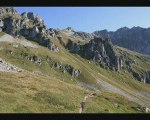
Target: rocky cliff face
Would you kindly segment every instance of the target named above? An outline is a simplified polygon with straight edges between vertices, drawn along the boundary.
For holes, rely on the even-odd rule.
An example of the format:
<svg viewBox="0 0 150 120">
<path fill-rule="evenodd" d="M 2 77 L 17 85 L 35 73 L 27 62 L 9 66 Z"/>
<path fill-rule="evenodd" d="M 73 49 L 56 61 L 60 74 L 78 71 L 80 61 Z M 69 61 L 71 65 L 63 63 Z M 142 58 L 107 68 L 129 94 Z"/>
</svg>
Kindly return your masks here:
<svg viewBox="0 0 150 120">
<path fill-rule="evenodd" d="M 25 12 L 20 15 L 17 12 L 14 8 L 7 7 L 9 8 L 0 8 L 1 12 L 0 10 L 0 31 L 6 32 L 7 33 L 13 36 L 23 36 L 27 38 L 35 41 L 44 46 L 45 46 L 52 51 L 57 52 L 59 52 L 59 48 L 52 42 L 51 38 L 55 36 L 55 31 L 51 29 L 50 30 L 46 28 L 46 27 L 43 20 L 37 15 L 32 13 L 32 12 L 27 13 Z"/>
<path fill-rule="evenodd" d="M 124 28 L 121 28 L 114 32 L 108 32 L 107 30 L 97 31 L 96 31 L 92 33 L 95 36 L 104 37 L 102 38 L 107 38 L 109 36 L 112 40 L 113 43 L 117 45 L 134 51 L 144 54 L 150 55 L 150 28 L 148 28 L 134 27 L 130 29 L 126 27 L 122 27 Z"/>
<path fill-rule="evenodd" d="M 82 51 L 83 57 L 94 61 L 99 64 L 103 67 L 105 68 L 109 68 L 115 70 L 120 70 L 122 66 L 122 59 L 115 49 L 110 39 L 105 39 L 105 40 L 101 38 L 95 38 L 92 40 L 87 44 L 83 46 Z"/>
<path fill-rule="evenodd" d="M 12 7 L 0 7 L 0 17 L 8 15 L 12 15 L 13 14 L 14 15 L 18 15 L 18 12 Z"/>
<path fill-rule="evenodd" d="M 140 73 L 133 72 L 133 74 L 134 78 L 140 81 L 141 82 L 150 84 L 150 72 L 145 72 L 140 74 Z"/>
<path fill-rule="evenodd" d="M 121 70 L 121 69 L 123 66 L 123 61 L 121 57 L 118 52 L 117 52 L 110 39 L 104 39 L 100 37 L 96 38 L 96 36 L 94 39 L 90 40 L 90 42 L 84 45 L 81 45 L 80 42 L 76 43 L 72 42 L 74 41 L 69 40 L 67 45 L 66 48 L 70 50 L 72 52 L 80 55 L 84 58 L 89 59 L 87 60 L 91 60 L 98 64 L 102 67 L 108 69 L 117 70 L 117 71 Z"/>
</svg>

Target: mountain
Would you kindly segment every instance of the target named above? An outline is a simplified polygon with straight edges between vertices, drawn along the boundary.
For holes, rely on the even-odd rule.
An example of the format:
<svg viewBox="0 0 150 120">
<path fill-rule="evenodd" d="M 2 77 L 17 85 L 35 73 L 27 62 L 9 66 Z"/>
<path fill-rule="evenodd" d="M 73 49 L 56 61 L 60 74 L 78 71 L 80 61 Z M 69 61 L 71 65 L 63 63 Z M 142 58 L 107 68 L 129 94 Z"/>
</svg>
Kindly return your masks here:
<svg viewBox="0 0 150 120">
<path fill-rule="evenodd" d="M 125 27 L 119 29 L 114 32 L 110 32 L 106 30 L 98 31 L 93 32 L 92 34 L 95 36 L 100 36 L 106 38 L 109 36 L 112 40 L 112 42 L 116 45 L 132 50 L 143 54 L 150 55 L 150 28 L 134 27 L 130 28 L 132 29 Z"/>
<path fill-rule="evenodd" d="M 110 38 L 106 37 L 95 36 L 85 32 L 77 31 L 70 27 L 61 30 L 59 29 L 47 28 L 42 19 L 37 15 L 31 12 L 27 13 L 25 12 L 20 15 L 14 8 L 6 7 L 1 7 L 0 10 L 0 85 L 0 112 L 7 113 L 7 112 L 16 113 L 20 112 L 23 113 L 31 113 L 29 112 L 37 113 L 41 112 L 46 113 L 89 113 L 144 113 L 149 112 L 150 104 L 150 57 L 115 45 L 112 43 Z"/>
</svg>

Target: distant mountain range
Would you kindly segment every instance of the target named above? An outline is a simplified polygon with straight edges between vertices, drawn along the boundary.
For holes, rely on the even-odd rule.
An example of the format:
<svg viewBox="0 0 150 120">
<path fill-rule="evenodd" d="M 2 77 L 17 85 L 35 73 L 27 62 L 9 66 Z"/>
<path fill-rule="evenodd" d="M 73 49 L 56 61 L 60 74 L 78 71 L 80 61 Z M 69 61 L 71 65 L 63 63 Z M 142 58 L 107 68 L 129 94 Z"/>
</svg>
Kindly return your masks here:
<svg viewBox="0 0 150 120">
<path fill-rule="evenodd" d="M 115 31 L 114 32 L 105 30 L 97 31 L 93 32 L 92 34 L 95 36 L 101 37 L 105 38 L 109 36 L 111 39 L 113 43 L 113 44 L 129 49 L 143 54 L 150 55 L 150 28 L 134 27 L 130 28 L 132 29 L 126 27 L 122 27 L 124 28 L 121 28 Z"/>
</svg>

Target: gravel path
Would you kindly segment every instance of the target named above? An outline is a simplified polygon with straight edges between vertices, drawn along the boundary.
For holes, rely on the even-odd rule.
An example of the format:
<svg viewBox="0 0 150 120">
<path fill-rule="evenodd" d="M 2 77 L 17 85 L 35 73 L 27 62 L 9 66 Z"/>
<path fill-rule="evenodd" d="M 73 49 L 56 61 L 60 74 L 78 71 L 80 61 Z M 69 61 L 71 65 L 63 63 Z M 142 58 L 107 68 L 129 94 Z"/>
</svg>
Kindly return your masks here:
<svg viewBox="0 0 150 120">
<path fill-rule="evenodd" d="M 9 42 L 14 43 L 12 42 L 18 43 L 26 47 L 37 48 L 38 48 L 38 46 L 33 44 L 29 41 L 22 39 L 21 40 L 16 38 L 14 38 L 11 36 L 7 34 L 6 34 L 1 37 L 0 38 L 0 42 Z"/>
<path fill-rule="evenodd" d="M 0 71 L 3 72 L 19 72 L 23 71 L 23 70 L 11 64 L 6 62 L 0 58 Z"/>
</svg>

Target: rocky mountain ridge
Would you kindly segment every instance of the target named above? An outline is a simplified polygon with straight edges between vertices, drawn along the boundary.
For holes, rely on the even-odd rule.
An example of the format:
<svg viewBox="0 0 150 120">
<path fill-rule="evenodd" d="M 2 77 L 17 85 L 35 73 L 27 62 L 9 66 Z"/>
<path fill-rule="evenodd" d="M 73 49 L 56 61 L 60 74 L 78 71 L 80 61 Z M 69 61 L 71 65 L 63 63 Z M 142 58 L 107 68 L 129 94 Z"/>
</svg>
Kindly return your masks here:
<svg viewBox="0 0 150 120">
<path fill-rule="evenodd" d="M 113 44 L 129 49 L 143 54 L 150 55 L 150 28 L 134 27 L 131 28 L 123 27 L 119 29 L 113 32 L 114 31 L 109 31 L 105 30 L 97 31 L 93 32 L 92 35 L 105 38 L 110 37 L 112 41 Z"/>
<path fill-rule="evenodd" d="M 6 32 L 8 34 L 19 37 L 19 36 L 23 36 L 29 39 L 31 39 L 46 47 L 51 50 L 57 52 L 59 51 L 59 48 L 51 41 L 51 37 L 54 37 L 56 31 L 47 29 L 45 25 L 43 20 L 37 15 L 31 12 L 27 13 L 25 12 L 20 15 L 17 12 L 14 8 L 6 7 L 7 8 L 2 7 L 4 8 L 0 8 L 1 9 L 0 16 L 0 31 Z"/>
</svg>

